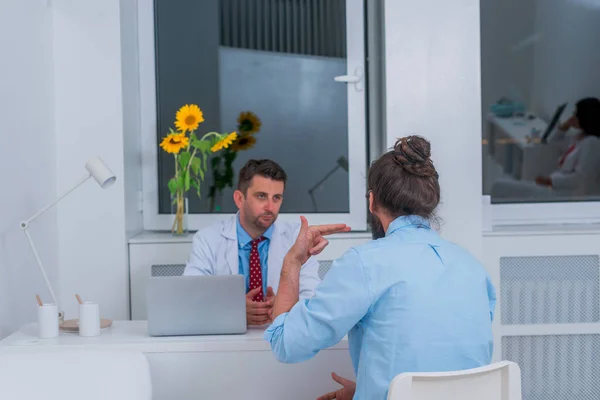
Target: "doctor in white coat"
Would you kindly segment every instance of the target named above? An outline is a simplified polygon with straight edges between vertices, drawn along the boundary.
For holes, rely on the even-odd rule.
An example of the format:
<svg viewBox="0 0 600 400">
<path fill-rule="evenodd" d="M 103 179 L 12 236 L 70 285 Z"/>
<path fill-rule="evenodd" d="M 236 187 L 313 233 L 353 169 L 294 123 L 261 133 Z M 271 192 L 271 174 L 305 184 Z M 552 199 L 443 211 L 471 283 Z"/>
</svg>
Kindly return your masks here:
<svg viewBox="0 0 600 400">
<path fill-rule="evenodd" d="M 239 172 L 238 188 L 234 193 L 234 200 L 239 210 L 237 214 L 212 226 L 199 231 L 194 235 L 191 253 L 183 275 L 218 275 L 241 274 L 246 277 L 246 308 L 248 325 L 261 325 L 271 322 L 274 296 L 278 288 L 283 259 L 295 241 L 300 229 L 300 225 L 277 220 L 282 201 L 287 176 L 278 164 L 270 160 L 250 160 Z M 312 297 L 315 288 L 320 282 L 318 275 L 318 263 L 313 257 L 303 265 L 300 276 L 300 298 L 306 299 Z"/>
<path fill-rule="evenodd" d="M 548 140 L 549 145 L 558 147 L 561 155 L 558 161 L 556 170 L 548 176 L 538 176 L 533 182 L 510 179 L 499 179 L 492 188 L 492 198 L 551 198 L 555 197 L 577 199 L 600 196 L 600 100 L 596 98 L 585 98 L 577 101 L 574 115 L 559 126 L 551 135 Z M 574 135 L 570 133 L 571 129 L 577 131 Z"/>
</svg>

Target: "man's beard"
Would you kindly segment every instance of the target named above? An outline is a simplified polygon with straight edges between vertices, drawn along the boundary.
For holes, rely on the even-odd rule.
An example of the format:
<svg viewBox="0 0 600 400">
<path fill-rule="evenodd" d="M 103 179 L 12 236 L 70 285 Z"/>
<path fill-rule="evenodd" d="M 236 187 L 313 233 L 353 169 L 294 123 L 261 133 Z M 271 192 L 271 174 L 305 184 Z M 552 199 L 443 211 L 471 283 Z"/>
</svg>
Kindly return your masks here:
<svg viewBox="0 0 600 400">
<path fill-rule="evenodd" d="M 271 213 L 263 213 L 253 219 L 252 223 L 256 228 L 261 229 L 267 230 L 275 221 L 277 217 L 275 214 Z M 264 216 L 270 216 L 272 217 L 270 223 L 262 222 L 260 218 Z"/>
<path fill-rule="evenodd" d="M 380 219 L 374 214 L 372 213 L 370 214 L 371 218 L 371 224 L 372 236 L 373 240 L 379 239 L 380 238 L 385 237 L 385 232 L 382 225 Z"/>
</svg>

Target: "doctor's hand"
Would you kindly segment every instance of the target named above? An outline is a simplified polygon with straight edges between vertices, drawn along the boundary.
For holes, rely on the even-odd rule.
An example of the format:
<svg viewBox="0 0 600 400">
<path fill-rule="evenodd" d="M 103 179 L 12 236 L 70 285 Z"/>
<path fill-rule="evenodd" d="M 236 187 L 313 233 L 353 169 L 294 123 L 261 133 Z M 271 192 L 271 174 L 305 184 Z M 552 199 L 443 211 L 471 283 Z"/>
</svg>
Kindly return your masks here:
<svg viewBox="0 0 600 400">
<path fill-rule="evenodd" d="M 328 393 L 318 398 L 317 400 L 351 400 L 355 394 L 356 386 L 355 382 L 341 377 L 334 373 L 332 373 L 332 379 L 344 387 L 336 391 Z"/>
<path fill-rule="evenodd" d="M 559 126 L 559 129 L 564 132 L 565 132 L 571 128 L 578 129 L 579 127 L 579 123 L 578 118 L 574 115 L 573 115 L 566 121 Z"/>
<path fill-rule="evenodd" d="M 246 311 L 247 325 L 263 325 L 272 322 L 272 310 L 275 296 L 272 288 L 268 286 L 266 296 L 264 302 L 259 302 L 253 301 L 254 296 L 260 293 L 263 288 L 259 287 L 249 291 L 246 295 Z"/>
<path fill-rule="evenodd" d="M 287 254 L 287 257 L 291 257 L 302 264 L 306 263 L 309 258 L 322 252 L 328 244 L 328 240 L 324 238 L 324 236 L 336 233 L 351 231 L 351 228 L 345 224 L 330 224 L 309 226 L 307 219 L 303 216 L 301 216 L 301 228 L 297 238 L 294 244 Z"/>
</svg>

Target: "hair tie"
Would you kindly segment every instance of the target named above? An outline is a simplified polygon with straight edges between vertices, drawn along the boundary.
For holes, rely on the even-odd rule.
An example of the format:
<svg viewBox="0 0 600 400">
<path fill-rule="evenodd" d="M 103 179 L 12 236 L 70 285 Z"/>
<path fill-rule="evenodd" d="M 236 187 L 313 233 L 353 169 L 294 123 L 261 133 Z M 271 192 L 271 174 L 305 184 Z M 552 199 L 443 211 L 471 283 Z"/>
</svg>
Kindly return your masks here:
<svg viewBox="0 0 600 400">
<path fill-rule="evenodd" d="M 429 157 L 426 156 L 423 152 L 416 148 L 411 144 L 410 137 L 406 142 L 412 151 L 420 156 L 425 160 L 427 160 Z"/>
<path fill-rule="evenodd" d="M 392 152 L 394 155 L 394 159 L 397 164 L 401 166 L 408 165 L 412 165 L 417 164 L 417 161 L 416 161 L 403 151 L 401 150 L 399 151 L 395 150 Z M 401 157 L 405 159 L 407 161 L 401 161 L 396 157 Z"/>
</svg>

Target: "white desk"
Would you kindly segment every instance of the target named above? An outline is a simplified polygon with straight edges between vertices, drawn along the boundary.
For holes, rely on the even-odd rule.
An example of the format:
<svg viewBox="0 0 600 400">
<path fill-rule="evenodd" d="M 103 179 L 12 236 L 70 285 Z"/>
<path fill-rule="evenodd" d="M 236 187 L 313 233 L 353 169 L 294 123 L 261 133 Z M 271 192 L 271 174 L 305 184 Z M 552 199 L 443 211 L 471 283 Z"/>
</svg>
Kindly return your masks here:
<svg viewBox="0 0 600 400">
<path fill-rule="evenodd" d="M 314 399 L 323 394 L 340 387 L 329 378 L 332 371 L 354 380 L 354 376 L 346 338 L 331 348 L 321 351 L 315 358 L 300 364 L 282 364 L 275 359 L 268 344 L 263 338 L 264 329 L 252 328 L 244 335 L 172 337 L 148 337 L 146 321 L 114 321 L 113 326 L 96 338 L 84 338 L 72 333 L 62 333 L 56 339 L 37 339 L 36 324 L 27 325 L 0 342 L 0 355 L 7 352 L 16 353 L 89 349 L 124 350 L 144 352 L 149 360 L 155 399 L 300 399 Z M 64 381 L 68 388 L 68 376 Z"/>
<path fill-rule="evenodd" d="M 547 127 L 547 123 L 538 118 L 531 119 L 516 117 L 500 118 L 490 113 L 488 117 L 489 128 L 488 133 L 488 143 L 489 153 L 495 161 L 503 167 L 504 173 L 520 180 L 534 180 L 536 176 L 547 176 L 556 168 L 559 156 L 558 150 L 553 146 L 540 145 L 540 138 L 532 140 L 532 129 L 540 131 L 539 136 L 543 134 Z"/>
</svg>

